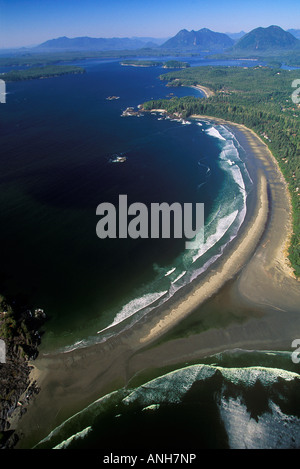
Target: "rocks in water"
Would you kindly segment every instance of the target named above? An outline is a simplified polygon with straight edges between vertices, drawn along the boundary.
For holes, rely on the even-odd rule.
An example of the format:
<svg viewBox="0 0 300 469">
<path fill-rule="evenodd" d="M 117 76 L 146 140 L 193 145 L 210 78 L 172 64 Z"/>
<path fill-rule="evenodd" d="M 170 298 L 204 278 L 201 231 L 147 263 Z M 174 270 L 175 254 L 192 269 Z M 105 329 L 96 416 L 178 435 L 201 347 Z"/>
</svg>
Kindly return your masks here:
<svg viewBox="0 0 300 469">
<path fill-rule="evenodd" d="M 16 304 L 12 307 L 3 298 L 0 302 L 0 337 L 5 343 L 5 348 L 6 354 L 4 363 L 0 363 L 0 448 L 12 448 L 18 440 L 18 438 L 11 426 L 12 419 L 19 419 L 26 411 L 26 406 L 30 401 L 39 391 L 36 382 L 30 382 L 30 372 L 32 368 L 29 363 L 29 360 L 34 360 L 38 354 L 38 347 L 41 341 L 41 334 L 39 330 L 46 318 L 45 311 L 39 308 L 35 309 L 33 313 L 30 309 L 26 309 Z"/>
</svg>

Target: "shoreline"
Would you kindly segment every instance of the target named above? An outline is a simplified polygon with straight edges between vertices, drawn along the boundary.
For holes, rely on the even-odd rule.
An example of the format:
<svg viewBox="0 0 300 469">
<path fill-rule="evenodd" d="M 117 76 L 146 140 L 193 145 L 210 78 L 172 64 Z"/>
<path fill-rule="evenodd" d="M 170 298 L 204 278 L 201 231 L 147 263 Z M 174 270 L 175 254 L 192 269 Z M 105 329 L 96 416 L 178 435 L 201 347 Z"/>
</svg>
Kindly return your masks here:
<svg viewBox="0 0 300 469">
<path fill-rule="evenodd" d="M 188 87 L 199 90 L 205 95 L 205 98 L 208 98 L 215 95 L 215 93 L 209 88 L 202 85 L 192 85 Z"/>
<path fill-rule="evenodd" d="M 291 211 L 289 206 L 285 207 L 285 223 L 282 223 L 282 208 L 273 203 L 278 195 L 287 197 L 287 186 L 283 177 L 275 163 L 275 159 L 266 145 L 254 132 L 244 126 L 208 116 L 192 116 L 196 118 L 232 126 L 238 130 L 248 143 L 248 158 L 252 157 L 259 162 L 259 182 L 256 186 L 257 195 L 250 219 L 246 222 L 242 233 L 238 234 L 228 252 L 222 255 L 217 267 L 213 264 L 204 278 L 195 280 L 194 294 L 186 289 L 175 304 L 170 302 L 162 306 L 159 311 L 151 311 L 152 315 L 103 343 L 67 353 L 40 357 L 33 363 L 35 377 L 41 389 L 27 414 L 22 417 L 19 427 L 24 437 L 20 440 L 20 447 L 31 447 L 63 421 L 104 394 L 125 385 L 136 374 L 146 369 L 162 366 L 171 363 L 178 363 L 195 356 L 200 357 L 228 348 L 245 347 L 265 347 L 269 349 L 289 346 L 292 332 L 300 334 L 300 322 L 288 325 L 283 335 L 281 321 L 286 322 L 286 317 L 282 317 L 278 286 L 283 279 L 281 286 L 285 292 L 283 299 L 285 306 L 293 314 L 300 302 L 299 283 L 293 278 L 283 255 L 283 243 L 290 234 L 291 224 Z M 272 323 L 272 308 L 262 307 L 263 319 L 253 317 L 245 324 L 233 324 L 221 330 L 213 328 L 187 338 L 168 341 L 153 348 L 153 343 L 201 304 L 214 297 L 229 280 L 233 279 L 235 295 L 243 302 L 258 303 L 262 298 L 270 297 L 278 310 L 275 314 L 276 328 Z M 261 337 L 260 324 L 267 324 L 268 331 Z M 258 300 L 255 293 L 261 280 L 262 290 Z M 269 239 L 266 250 L 266 238 Z M 51 409 L 46 405 L 52 403 Z"/>
<path fill-rule="evenodd" d="M 261 143 L 276 169 L 277 174 L 278 178 L 281 182 L 284 187 L 286 200 L 287 204 L 287 209 L 289 213 L 288 218 L 288 227 L 286 235 L 286 241 L 285 246 L 281 246 L 281 263 L 284 267 L 286 271 L 287 275 L 292 277 L 296 280 L 300 282 L 300 280 L 295 275 L 292 268 L 287 254 L 293 230 L 292 223 L 292 208 L 291 197 L 286 180 L 281 172 L 279 165 L 276 159 L 270 150 L 267 144 L 263 141 L 261 137 L 255 133 L 252 129 L 247 128 L 246 126 L 222 119 L 204 115 L 191 115 L 190 118 L 195 119 L 214 121 L 220 125 L 229 125 L 241 132 L 248 132 Z"/>
</svg>

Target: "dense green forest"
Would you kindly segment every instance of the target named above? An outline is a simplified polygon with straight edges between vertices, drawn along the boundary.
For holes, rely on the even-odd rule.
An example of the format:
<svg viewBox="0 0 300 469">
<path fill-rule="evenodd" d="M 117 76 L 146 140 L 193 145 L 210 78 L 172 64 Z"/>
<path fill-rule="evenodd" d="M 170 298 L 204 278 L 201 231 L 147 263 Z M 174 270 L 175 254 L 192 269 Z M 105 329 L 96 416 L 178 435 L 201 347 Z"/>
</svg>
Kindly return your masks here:
<svg viewBox="0 0 300 469">
<path fill-rule="evenodd" d="M 194 114 L 206 115 L 223 118 L 238 123 L 243 124 L 258 134 L 266 143 L 277 160 L 281 170 L 288 184 L 293 208 L 293 234 L 289 250 L 289 258 L 296 275 L 300 277 L 300 104 L 294 103 L 292 97 L 293 92 L 297 101 L 299 96 L 297 89 L 291 86 L 294 80 L 300 79 L 300 71 L 295 70 L 290 71 L 277 68 L 261 67 L 244 68 L 240 67 L 192 67 L 188 69 L 161 75 L 161 79 L 168 82 L 167 86 L 191 86 L 199 84 L 208 87 L 214 91 L 214 96 L 207 99 L 189 97 L 165 99 L 144 103 L 144 109 L 165 108 L 170 114 L 179 113 L 185 118 Z"/>
<path fill-rule="evenodd" d="M 50 66 L 38 67 L 34 67 L 22 70 L 14 70 L 0 75 L 1 79 L 7 82 L 14 81 L 28 80 L 33 79 L 54 77 L 67 74 L 73 74 L 84 73 L 85 71 L 83 68 L 75 66 L 70 66 L 48 65 Z"/>
<path fill-rule="evenodd" d="M 175 60 L 170 60 L 168 61 L 163 64 L 164 68 L 186 68 L 190 67 L 190 64 L 188 62 L 184 62 Z"/>
</svg>

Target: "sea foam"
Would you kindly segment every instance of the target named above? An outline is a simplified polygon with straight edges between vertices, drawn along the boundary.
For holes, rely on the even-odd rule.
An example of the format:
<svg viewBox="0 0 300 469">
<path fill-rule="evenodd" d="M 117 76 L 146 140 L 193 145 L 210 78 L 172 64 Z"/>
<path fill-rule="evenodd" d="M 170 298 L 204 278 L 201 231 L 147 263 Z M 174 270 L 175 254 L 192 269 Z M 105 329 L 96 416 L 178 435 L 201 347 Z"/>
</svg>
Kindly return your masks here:
<svg viewBox="0 0 300 469">
<path fill-rule="evenodd" d="M 216 231 L 208 237 L 206 241 L 199 248 L 197 254 L 193 256 L 193 262 L 194 262 L 205 253 L 215 245 L 224 235 L 228 230 L 236 218 L 239 211 L 235 210 L 235 211 L 226 216 L 219 220 L 218 225 L 217 223 Z"/>
<path fill-rule="evenodd" d="M 176 267 L 171 269 L 164 275 L 167 276 L 168 276 L 176 270 Z"/>
<path fill-rule="evenodd" d="M 186 274 L 186 271 L 184 271 L 176 277 L 171 283 L 173 284 L 175 283 Z"/>
<path fill-rule="evenodd" d="M 122 322 L 136 313 L 152 304 L 167 293 L 167 289 L 166 291 L 150 293 L 146 294 L 141 297 L 133 299 L 133 300 L 126 304 L 116 316 L 111 324 L 107 327 L 99 331 L 98 330 L 98 334 Z"/>
<path fill-rule="evenodd" d="M 226 137 L 225 139 L 215 127 L 212 127 L 208 129 L 207 128 L 206 133 L 209 135 L 213 137 L 217 138 L 221 140 L 226 141 Z"/>
</svg>

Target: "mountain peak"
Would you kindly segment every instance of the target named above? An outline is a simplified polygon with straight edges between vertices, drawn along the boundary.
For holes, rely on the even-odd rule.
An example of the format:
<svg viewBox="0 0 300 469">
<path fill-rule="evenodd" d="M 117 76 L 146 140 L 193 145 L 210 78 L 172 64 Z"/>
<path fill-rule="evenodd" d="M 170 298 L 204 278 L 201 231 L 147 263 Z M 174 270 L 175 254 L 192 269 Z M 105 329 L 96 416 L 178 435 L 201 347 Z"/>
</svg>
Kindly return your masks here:
<svg viewBox="0 0 300 469">
<path fill-rule="evenodd" d="M 203 28 L 198 31 L 188 31 L 184 29 L 180 31 L 173 37 L 164 43 L 161 47 L 169 49 L 204 50 L 220 51 L 230 47 L 233 45 L 234 41 L 225 34 L 211 31 L 207 28 Z"/>
<path fill-rule="evenodd" d="M 256 28 L 251 31 L 241 38 L 234 46 L 234 50 L 247 51 L 251 52 L 279 50 L 286 49 L 284 50 L 292 49 L 300 45 L 300 41 L 296 39 L 293 35 L 276 25 L 272 25 L 266 28 L 260 27 Z"/>
</svg>

